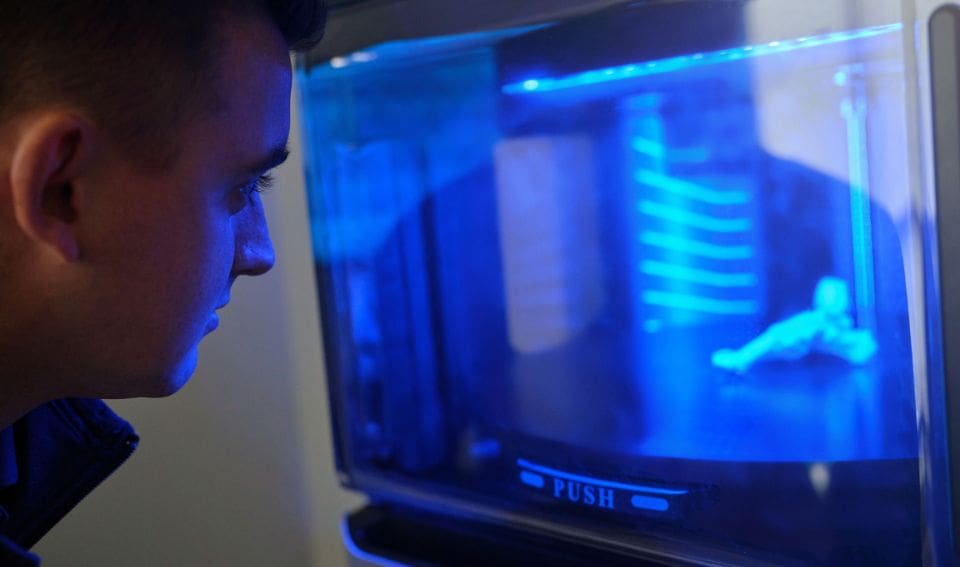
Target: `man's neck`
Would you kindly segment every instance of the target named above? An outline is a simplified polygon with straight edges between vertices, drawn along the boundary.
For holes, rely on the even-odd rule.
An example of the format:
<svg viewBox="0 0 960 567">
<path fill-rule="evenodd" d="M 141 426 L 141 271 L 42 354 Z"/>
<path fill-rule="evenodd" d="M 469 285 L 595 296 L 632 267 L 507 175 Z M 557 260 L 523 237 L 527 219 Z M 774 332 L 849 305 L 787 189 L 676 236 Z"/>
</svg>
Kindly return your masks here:
<svg viewBox="0 0 960 567">
<path fill-rule="evenodd" d="M 29 368 L 16 363 L 17 356 L 10 357 L 10 352 L 0 352 L 0 430 L 5 429 L 35 408 L 48 401 L 49 397 L 44 395 L 40 388 L 44 382 L 42 376 L 43 372 L 36 368 Z M 5 344 L 0 340 L 0 345 Z"/>
</svg>

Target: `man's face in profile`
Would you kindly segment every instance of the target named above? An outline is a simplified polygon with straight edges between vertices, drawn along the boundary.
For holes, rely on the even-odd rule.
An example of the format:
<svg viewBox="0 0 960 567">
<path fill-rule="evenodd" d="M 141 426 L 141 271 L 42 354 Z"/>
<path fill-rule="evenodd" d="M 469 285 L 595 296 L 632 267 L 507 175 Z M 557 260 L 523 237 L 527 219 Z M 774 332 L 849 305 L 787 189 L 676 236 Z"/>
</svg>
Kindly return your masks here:
<svg viewBox="0 0 960 567">
<path fill-rule="evenodd" d="M 171 394 L 183 385 L 196 368 L 198 342 L 218 325 L 216 311 L 229 301 L 231 284 L 238 275 L 257 275 L 269 270 L 275 259 L 259 195 L 255 191 L 259 177 L 284 159 L 289 126 L 290 62 L 285 42 L 266 18 L 230 16 L 222 20 L 208 88 L 217 89 L 220 105 L 174 133 L 178 156 L 173 166 L 158 174 L 148 174 L 126 159 L 106 160 L 102 167 L 103 187 L 92 198 L 102 202 L 88 208 L 100 215 L 88 251 L 97 261 L 89 296 L 95 299 L 91 328 L 102 348 L 95 363 L 105 374 L 99 390 L 90 394 L 105 397 L 154 396 Z M 117 148 L 113 155 L 122 156 L 124 148 Z"/>
</svg>

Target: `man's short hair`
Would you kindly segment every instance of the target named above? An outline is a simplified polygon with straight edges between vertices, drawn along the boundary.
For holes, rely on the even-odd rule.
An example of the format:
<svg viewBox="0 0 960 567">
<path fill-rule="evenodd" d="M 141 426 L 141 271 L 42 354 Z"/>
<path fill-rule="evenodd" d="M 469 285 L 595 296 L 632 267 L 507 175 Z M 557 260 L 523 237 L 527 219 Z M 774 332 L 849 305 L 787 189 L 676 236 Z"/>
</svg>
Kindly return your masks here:
<svg viewBox="0 0 960 567">
<path fill-rule="evenodd" d="M 323 34 L 326 12 L 323 0 L 29 0 L 0 2 L 0 126 L 19 113 L 38 108 L 62 105 L 81 110 L 139 157 L 158 167 L 156 147 L 167 141 L 172 130 L 214 104 L 216 92 L 217 21 L 228 13 L 249 13 L 271 18 L 292 51 L 303 51 L 315 45 Z"/>
</svg>

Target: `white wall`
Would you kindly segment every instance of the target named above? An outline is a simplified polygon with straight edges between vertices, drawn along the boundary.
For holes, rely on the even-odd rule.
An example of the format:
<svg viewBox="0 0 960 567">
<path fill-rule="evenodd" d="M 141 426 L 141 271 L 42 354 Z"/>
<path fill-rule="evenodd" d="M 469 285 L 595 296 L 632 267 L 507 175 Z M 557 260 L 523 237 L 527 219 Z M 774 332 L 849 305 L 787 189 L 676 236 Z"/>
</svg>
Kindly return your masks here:
<svg viewBox="0 0 960 567">
<path fill-rule="evenodd" d="M 233 301 L 223 315 L 220 328 L 202 343 L 199 370 L 184 390 L 169 399 L 111 401 L 111 406 L 136 426 L 143 440 L 133 458 L 68 516 L 35 548 L 47 567 L 82 566 L 309 566 L 340 567 L 347 564 L 339 534 L 339 522 L 343 512 L 360 504 L 360 499 L 338 488 L 332 460 L 329 415 L 323 369 L 296 107 L 291 132 L 291 158 L 277 173 L 276 188 L 264 197 L 278 258 L 275 270 L 260 278 L 241 278 L 234 287 Z"/>
</svg>

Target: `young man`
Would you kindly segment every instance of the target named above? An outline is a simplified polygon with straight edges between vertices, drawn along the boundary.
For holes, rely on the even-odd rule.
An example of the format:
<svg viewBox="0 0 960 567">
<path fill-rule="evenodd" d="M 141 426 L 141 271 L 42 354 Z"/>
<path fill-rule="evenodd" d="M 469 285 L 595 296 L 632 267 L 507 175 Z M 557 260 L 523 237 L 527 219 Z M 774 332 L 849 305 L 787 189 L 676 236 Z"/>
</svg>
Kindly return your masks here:
<svg viewBox="0 0 960 567">
<path fill-rule="evenodd" d="M 97 398 L 169 395 L 178 390 L 195 370 L 198 342 L 217 327 L 217 310 L 228 304 L 232 282 L 240 275 L 259 275 L 269 270 L 275 260 L 259 196 L 270 169 L 283 162 L 288 133 L 291 74 L 288 50 L 310 48 L 323 33 L 324 9 L 319 0 L 36 0 L 0 4 L 0 349 L 0 565 L 35 565 L 39 560 L 26 550 L 130 454 L 138 441 L 130 426 L 115 416 Z"/>
</svg>

